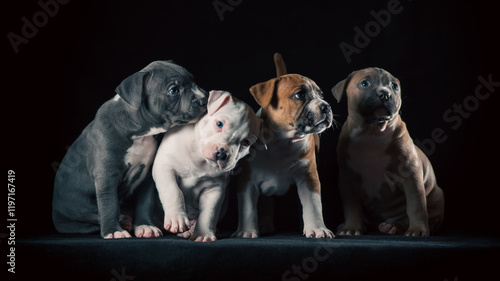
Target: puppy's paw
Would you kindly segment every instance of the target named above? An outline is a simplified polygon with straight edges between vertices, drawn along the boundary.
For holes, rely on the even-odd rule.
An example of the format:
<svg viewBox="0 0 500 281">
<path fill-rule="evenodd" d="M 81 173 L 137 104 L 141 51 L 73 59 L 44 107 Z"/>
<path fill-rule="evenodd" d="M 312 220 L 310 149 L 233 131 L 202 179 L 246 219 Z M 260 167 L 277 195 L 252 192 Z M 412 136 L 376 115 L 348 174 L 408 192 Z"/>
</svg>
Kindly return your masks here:
<svg viewBox="0 0 500 281">
<path fill-rule="evenodd" d="M 406 236 L 429 236 L 429 227 L 423 225 L 421 226 L 410 226 L 406 232 L 403 234 Z"/>
<path fill-rule="evenodd" d="M 160 229 L 155 226 L 149 225 L 140 225 L 135 227 L 135 233 L 134 233 L 136 237 L 145 238 L 157 238 L 162 236 L 162 233 Z"/>
<path fill-rule="evenodd" d="M 132 232 L 133 228 L 133 218 L 127 215 L 120 215 L 119 219 L 119 223 L 120 225 L 123 229 L 129 231 L 127 232 Z"/>
<path fill-rule="evenodd" d="M 383 233 L 395 235 L 397 234 L 401 234 L 405 231 L 399 225 L 394 223 L 391 223 L 381 222 L 378 227 L 379 231 Z"/>
<path fill-rule="evenodd" d="M 310 228 L 305 228 L 303 234 L 308 238 L 334 238 L 335 236 L 332 231 L 325 227 L 308 227 Z"/>
<path fill-rule="evenodd" d="M 190 220 L 190 229 L 187 231 L 180 233 L 177 234 L 178 237 L 186 238 L 187 239 L 191 237 L 193 235 L 197 220 Z"/>
<path fill-rule="evenodd" d="M 200 242 L 207 242 L 216 241 L 217 239 L 214 233 L 209 233 L 201 234 L 203 233 L 197 234 L 199 233 L 194 233 L 190 236 L 189 240 L 191 241 Z"/>
<path fill-rule="evenodd" d="M 180 214 L 170 215 L 165 214 L 164 225 L 165 230 L 166 230 L 172 233 L 182 233 L 189 230 L 190 229 L 190 225 L 188 217 L 184 214 Z"/>
<path fill-rule="evenodd" d="M 112 233 L 107 234 L 103 236 L 105 240 L 106 239 L 113 239 L 128 238 L 132 237 L 129 233 L 129 232 L 125 230 L 120 230 L 122 231 L 116 231 Z"/>
<path fill-rule="evenodd" d="M 258 238 L 259 236 L 258 231 L 256 230 L 238 230 L 232 234 L 231 237 L 232 238 Z"/>
<path fill-rule="evenodd" d="M 337 235 L 361 235 L 365 232 L 364 231 L 363 227 L 359 227 L 353 226 L 355 227 L 349 226 L 345 226 L 345 224 L 342 224 L 337 227 Z"/>
</svg>

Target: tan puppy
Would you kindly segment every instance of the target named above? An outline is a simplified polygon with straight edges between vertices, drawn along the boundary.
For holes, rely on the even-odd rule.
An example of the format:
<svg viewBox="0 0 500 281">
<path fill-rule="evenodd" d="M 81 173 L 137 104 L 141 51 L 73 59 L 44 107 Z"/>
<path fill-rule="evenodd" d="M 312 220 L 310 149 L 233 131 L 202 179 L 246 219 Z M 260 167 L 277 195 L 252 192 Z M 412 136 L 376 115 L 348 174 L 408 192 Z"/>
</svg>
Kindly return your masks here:
<svg viewBox="0 0 500 281">
<path fill-rule="evenodd" d="M 410 236 L 427 236 L 441 225 L 444 212 L 444 198 L 442 190 L 438 187 L 433 169 L 427 157 L 413 142 L 399 114 L 401 103 L 401 93 L 400 82 L 388 72 L 379 68 L 366 68 L 352 73 L 345 79 L 331 89 L 338 102 L 343 95 L 347 95 L 349 116 L 342 129 L 337 148 L 339 168 L 339 187 L 345 215 L 345 223 L 339 226 L 337 234 L 342 235 L 360 235 L 366 230 L 364 223 L 383 232 L 393 234 L 404 234 Z"/>
<path fill-rule="evenodd" d="M 258 103 L 262 107 L 257 114 L 264 120 L 264 130 L 268 131 L 264 136 L 264 142 L 267 146 L 267 150 L 262 149 L 256 153 L 254 157 L 241 162 L 243 171 L 239 178 L 238 202 L 239 216 L 238 230 L 231 237 L 254 238 L 259 236 L 257 205 L 260 196 L 283 195 L 288 191 L 291 185 L 296 185 L 303 208 L 304 234 L 308 237 L 334 237 L 333 233 L 324 226 L 322 211 L 320 183 L 316 167 L 316 150 L 319 145 L 319 134 L 332 125 L 332 113 L 329 104 L 322 99 L 322 93 L 319 87 L 309 78 L 296 74 L 285 75 L 286 71 L 281 55 L 275 53 L 275 60 L 278 77 L 251 87 L 250 92 Z M 271 208 L 260 218 L 261 223 L 267 219 L 266 230 L 273 231 Z"/>
</svg>

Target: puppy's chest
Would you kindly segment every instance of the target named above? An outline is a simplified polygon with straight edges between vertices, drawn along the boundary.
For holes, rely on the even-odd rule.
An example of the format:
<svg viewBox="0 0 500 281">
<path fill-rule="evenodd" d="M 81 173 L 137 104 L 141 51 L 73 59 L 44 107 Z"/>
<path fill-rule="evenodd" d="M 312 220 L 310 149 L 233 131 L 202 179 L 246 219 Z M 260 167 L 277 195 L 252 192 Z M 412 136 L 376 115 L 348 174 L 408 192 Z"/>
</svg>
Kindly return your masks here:
<svg viewBox="0 0 500 281">
<path fill-rule="evenodd" d="M 127 152 L 124 158 L 125 165 L 127 166 L 127 171 L 124 177 L 124 182 L 129 188 L 133 189 L 139 185 L 144 179 L 151 165 L 157 150 L 157 143 L 153 136 L 145 136 L 134 139 L 132 146 L 128 148 Z"/>
<path fill-rule="evenodd" d="M 177 171 L 177 180 L 180 188 L 184 190 L 188 190 L 192 189 L 193 191 L 200 187 L 205 187 L 219 182 L 224 179 L 228 176 L 228 172 L 222 172 L 217 168 L 207 163 L 203 160 L 196 164 L 198 165 L 186 165 L 186 167 L 190 167 L 190 169 L 183 169 Z"/>
<path fill-rule="evenodd" d="M 279 196 L 283 195 L 289 190 L 291 185 L 302 179 L 310 163 L 310 159 L 301 159 L 298 151 L 299 151 L 305 148 L 302 144 L 282 144 L 275 146 L 269 146 L 269 150 L 259 152 L 253 162 L 251 163 L 252 169 L 251 177 L 253 182 L 260 187 L 261 193 L 266 196 L 276 195 Z"/>
<path fill-rule="evenodd" d="M 392 157 L 385 152 L 390 142 L 385 139 L 375 136 L 360 136 L 358 137 L 351 138 L 348 148 L 348 153 L 349 157 L 347 161 L 348 167 L 361 176 L 362 183 L 362 187 L 368 197 L 381 197 L 382 190 L 381 189 L 388 183 L 386 179 L 388 165 L 392 162 Z"/>
</svg>

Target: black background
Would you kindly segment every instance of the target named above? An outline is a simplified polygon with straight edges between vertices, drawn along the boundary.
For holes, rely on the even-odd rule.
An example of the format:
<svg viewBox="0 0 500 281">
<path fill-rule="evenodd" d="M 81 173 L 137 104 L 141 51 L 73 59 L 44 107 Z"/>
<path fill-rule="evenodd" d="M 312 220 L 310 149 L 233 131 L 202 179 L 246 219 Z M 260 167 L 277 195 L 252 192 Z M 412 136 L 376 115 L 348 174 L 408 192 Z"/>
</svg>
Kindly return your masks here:
<svg viewBox="0 0 500 281">
<path fill-rule="evenodd" d="M 55 231 L 51 221 L 51 198 L 55 172 L 53 166 L 62 160 L 66 150 L 90 121 L 101 104 L 115 95 L 114 88 L 127 76 L 139 70 L 154 60 L 172 59 L 192 72 L 201 88 L 227 90 L 257 110 L 258 106 L 248 92 L 249 86 L 275 77 L 273 52 L 282 53 L 290 73 L 299 73 L 313 79 L 323 90 L 340 125 L 346 120 L 346 100 L 337 104 L 330 93 L 331 87 L 355 70 L 371 66 L 382 67 L 400 79 L 404 99 L 401 113 L 413 138 L 419 140 L 430 138 L 434 128 L 442 128 L 447 137 L 429 156 L 446 197 L 445 229 L 459 229 L 479 234 L 497 232 L 498 146 L 493 134 L 498 125 L 498 115 L 492 113 L 498 102 L 499 87 L 457 126 L 443 119 L 443 114 L 454 106 L 470 100 L 479 84 L 478 75 L 499 82 L 497 47 L 498 25 L 494 8 L 486 1 L 400 1 L 401 13 L 392 15 L 390 22 L 371 38 L 369 44 L 351 57 L 349 64 L 338 46 L 342 41 L 354 46 L 355 27 L 362 29 L 375 18 L 369 12 L 387 9 L 387 1 L 243 1 L 219 17 L 212 1 L 88 1 L 72 0 L 58 10 L 27 44 L 21 44 L 16 55 L 6 35 L 12 32 L 22 36 L 22 16 L 32 21 L 33 15 L 41 9 L 36 1 L 11 1 L 3 4 L 2 45 L 4 129 L 4 166 L 16 172 L 16 203 L 17 235 L 30 235 Z M 337 187 L 336 145 L 340 129 L 334 128 L 322 134 L 318 165 L 322 186 L 323 206 L 326 225 L 333 230 L 343 219 Z M 294 189 L 284 197 L 277 200 L 276 222 L 279 230 L 300 231 L 300 206 Z M 236 229 L 236 201 L 232 191 L 229 212 L 221 226 L 222 230 L 232 231 Z"/>
</svg>

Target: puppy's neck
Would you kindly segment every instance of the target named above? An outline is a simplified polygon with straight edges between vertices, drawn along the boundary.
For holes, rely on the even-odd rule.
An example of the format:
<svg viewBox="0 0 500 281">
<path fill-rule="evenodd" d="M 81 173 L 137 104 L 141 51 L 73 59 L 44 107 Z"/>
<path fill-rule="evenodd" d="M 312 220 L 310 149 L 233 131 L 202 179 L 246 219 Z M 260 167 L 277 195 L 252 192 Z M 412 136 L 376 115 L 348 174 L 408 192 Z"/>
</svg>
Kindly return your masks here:
<svg viewBox="0 0 500 281">
<path fill-rule="evenodd" d="M 300 142 L 305 139 L 306 139 L 307 135 L 298 135 L 295 129 L 289 130 L 284 130 L 280 129 L 268 115 L 266 108 L 260 108 L 256 114 L 258 117 L 262 118 L 263 122 L 263 127 L 269 132 L 265 132 L 263 136 L 265 143 L 268 144 L 277 141 L 289 141 L 293 143 Z"/>
<path fill-rule="evenodd" d="M 360 133 L 366 134 L 382 136 L 387 135 L 392 135 L 394 132 L 398 123 L 402 121 L 399 114 L 396 114 L 391 120 L 382 122 L 371 121 L 361 117 L 359 114 L 349 114 L 346 124 L 348 127 L 351 134 L 362 134 Z"/>
</svg>

